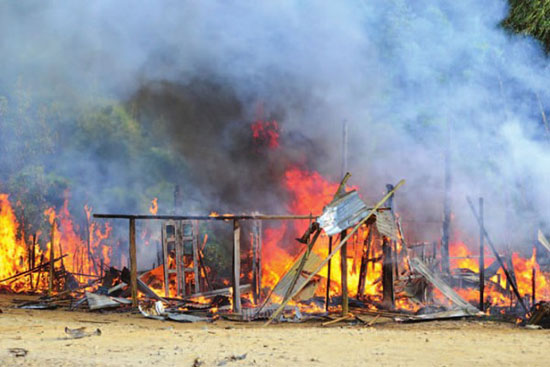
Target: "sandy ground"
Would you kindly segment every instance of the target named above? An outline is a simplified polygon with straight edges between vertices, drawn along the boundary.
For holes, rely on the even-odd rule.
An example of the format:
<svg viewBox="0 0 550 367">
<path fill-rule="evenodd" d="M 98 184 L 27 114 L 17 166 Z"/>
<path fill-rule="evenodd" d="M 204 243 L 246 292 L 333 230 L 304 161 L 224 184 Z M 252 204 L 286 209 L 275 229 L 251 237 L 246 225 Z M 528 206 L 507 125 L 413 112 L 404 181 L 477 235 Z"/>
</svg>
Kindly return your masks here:
<svg viewBox="0 0 550 367">
<path fill-rule="evenodd" d="M 8 297 L 0 295 L 0 366 L 149 366 L 368 366 L 519 366 L 549 366 L 547 354 L 550 344 L 550 330 L 530 330 L 503 323 L 473 321 L 445 321 L 417 324 L 396 324 L 380 318 L 373 327 L 340 325 L 323 328 L 320 324 L 280 325 L 264 328 L 261 323 L 240 323 L 219 321 L 214 323 L 186 324 L 145 319 L 136 314 L 104 314 L 85 312 L 23 310 L 13 308 Z M 101 329 L 101 335 L 69 340 L 64 331 L 65 327 L 74 328 L 85 327 L 89 330 Z M 23 348 L 29 351 L 25 357 L 14 357 L 9 348 Z"/>
</svg>

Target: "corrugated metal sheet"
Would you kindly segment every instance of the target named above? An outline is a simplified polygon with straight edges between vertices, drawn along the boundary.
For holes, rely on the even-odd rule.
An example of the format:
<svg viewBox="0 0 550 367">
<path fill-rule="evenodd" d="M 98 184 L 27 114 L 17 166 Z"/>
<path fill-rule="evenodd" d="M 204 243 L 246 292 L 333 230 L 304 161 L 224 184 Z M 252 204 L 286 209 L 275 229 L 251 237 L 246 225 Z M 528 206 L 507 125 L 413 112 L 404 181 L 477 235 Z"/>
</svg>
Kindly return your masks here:
<svg viewBox="0 0 550 367">
<path fill-rule="evenodd" d="M 329 236 L 335 235 L 346 229 L 355 225 L 368 215 L 369 210 L 366 205 L 355 190 L 349 192 L 327 205 L 324 210 L 322 215 L 318 219 L 318 223 Z"/>
<path fill-rule="evenodd" d="M 379 211 L 375 214 L 376 218 L 376 227 L 378 231 L 381 235 L 385 236 L 393 240 L 397 240 L 397 227 L 395 221 L 391 212 L 389 211 Z"/>
<path fill-rule="evenodd" d="M 367 216 L 369 212 L 367 206 L 359 196 L 357 192 L 354 190 L 349 192 L 327 205 L 324 210 L 322 215 L 318 219 L 318 223 L 329 236 L 338 234 L 344 230 L 354 226 Z M 379 233 L 393 240 L 397 240 L 397 228 L 391 211 L 379 211 L 375 212 L 376 223 L 376 227 Z"/>
</svg>

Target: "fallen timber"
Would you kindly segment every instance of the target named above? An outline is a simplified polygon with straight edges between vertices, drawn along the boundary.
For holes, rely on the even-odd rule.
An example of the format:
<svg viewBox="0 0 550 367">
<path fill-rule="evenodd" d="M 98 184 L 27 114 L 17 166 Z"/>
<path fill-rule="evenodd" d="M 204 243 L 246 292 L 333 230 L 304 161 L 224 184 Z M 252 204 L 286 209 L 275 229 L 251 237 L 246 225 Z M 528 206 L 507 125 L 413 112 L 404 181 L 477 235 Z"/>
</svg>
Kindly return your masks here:
<svg viewBox="0 0 550 367">
<path fill-rule="evenodd" d="M 25 275 L 31 274 L 43 268 L 51 266 L 50 265 L 50 261 L 47 261 L 47 262 L 28 270 L 14 275 L 9 277 L 2 280 L 0 280 L 0 284 L 1 283 L 18 278 Z M 59 261 L 63 258 L 69 255 L 66 254 L 64 255 L 59 257 L 55 259 L 54 259 L 53 263 Z"/>
</svg>

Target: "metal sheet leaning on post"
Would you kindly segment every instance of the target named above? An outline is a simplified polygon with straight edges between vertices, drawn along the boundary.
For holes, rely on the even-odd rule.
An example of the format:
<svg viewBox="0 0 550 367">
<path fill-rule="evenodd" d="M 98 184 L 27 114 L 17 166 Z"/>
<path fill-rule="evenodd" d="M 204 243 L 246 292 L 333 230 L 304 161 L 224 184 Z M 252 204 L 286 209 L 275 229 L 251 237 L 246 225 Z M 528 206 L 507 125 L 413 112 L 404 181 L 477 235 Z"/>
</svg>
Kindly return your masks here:
<svg viewBox="0 0 550 367">
<path fill-rule="evenodd" d="M 265 326 L 269 325 L 274 319 L 278 317 L 290 300 L 304 288 L 309 282 L 328 262 L 347 242 L 355 233 L 376 211 L 379 208 L 384 204 L 391 195 L 405 183 L 405 180 L 400 180 L 398 184 L 379 201 L 369 212 L 364 218 L 359 221 L 355 226 L 347 235 L 321 263 L 308 277 L 301 286 L 297 288 L 289 298 L 283 302 L 280 306 L 274 313 L 270 319 L 263 325 Z"/>
</svg>

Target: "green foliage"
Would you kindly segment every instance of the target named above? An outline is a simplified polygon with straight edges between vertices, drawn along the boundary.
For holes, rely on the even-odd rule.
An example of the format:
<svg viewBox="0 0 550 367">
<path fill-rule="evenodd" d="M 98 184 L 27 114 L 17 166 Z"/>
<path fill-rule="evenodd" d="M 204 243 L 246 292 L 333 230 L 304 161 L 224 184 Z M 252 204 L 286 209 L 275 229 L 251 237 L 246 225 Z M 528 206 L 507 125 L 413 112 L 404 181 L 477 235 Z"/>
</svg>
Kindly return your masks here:
<svg viewBox="0 0 550 367">
<path fill-rule="evenodd" d="M 39 93 L 26 87 L 24 81 L 19 79 L 8 96 L 0 96 L 0 168 L 0 192 L 8 193 L 13 203 L 19 202 L 17 209 L 19 217 L 24 219 L 25 231 L 29 233 L 42 229 L 45 223 L 43 212 L 48 207 L 60 207 L 69 193 L 71 213 L 83 221 L 83 207 L 86 203 L 95 209 L 123 212 L 147 212 L 152 199 L 158 196 L 161 212 L 170 212 L 172 208 L 172 194 L 176 183 L 181 183 L 186 172 L 184 159 L 166 143 L 167 139 L 158 130 L 135 119 L 124 104 L 117 101 L 89 98 L 95 102 L 59 101 L 44 93 Z"/>
<path fill-rule="evenodd" d="M 542 42 L 547 53 L 550 52 L 550 0 L 509 0 L 510 6 L 510 11 L 508 16 L 503 22 L 503 26 L 517 33 L 533 36 L 537 39 Z"/>
</svg>

